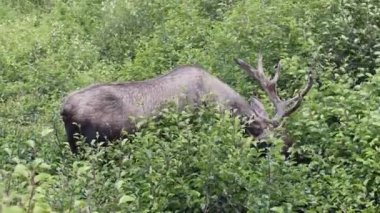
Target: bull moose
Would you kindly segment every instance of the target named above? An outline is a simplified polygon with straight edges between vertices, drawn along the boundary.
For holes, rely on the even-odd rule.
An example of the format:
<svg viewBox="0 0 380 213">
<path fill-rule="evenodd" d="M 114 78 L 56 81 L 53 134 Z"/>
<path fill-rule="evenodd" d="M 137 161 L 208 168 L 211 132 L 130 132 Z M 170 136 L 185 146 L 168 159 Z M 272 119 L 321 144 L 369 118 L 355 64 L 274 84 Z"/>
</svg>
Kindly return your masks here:
<svg viewBox="0 0 380 213">
<path fill-rule="evenodd" d="M 229 86 L 199 66 L 183 66 L 175 69 L 167 74 L 151 79 L 143 81 L 120 83 L 97 84 L 69 94 L 65 100 L 61 113 L 71 151 L 78 153 L 75 134 L 82 134 L 88 144 L 93 140 L 104 141 L 113 140 L 121 137 L 123 132 L 132 132 L 136 130 L 137 118 L 147 118 L 157 115 L 162 107 L 169 102 L 174 102 L 179 110 L 188 105 L 199 106 L 205 101 L 212 102 L 220 106 L 225 110 L 233 110 L 235 115 L 248 120 L 246 127 L 247 132 L 258 139 L 265 138 L 271 130 L 279 126 L 282 119 L 295 111 L 300 105 L 303 98 L 311 89 L 313 82 L 312 74 L 309 73 L 307 83 L 300 92 L 288 100 L 281 100 L 277 92 L 277 82 L 280 76 L 281 64 L 277 64 L 273 78 L 268 78 L 264 73 L 262 58 L 259 54 L 257 69 L 241 59 L 236 59 L 236 63 L 253 78 L 256 79 L 275 107 L 275 116 L 270 118 L 261 101 L 255 96 L 249 102 Z M 211 94 L 212 98 L 208 99 L 202 98 Z"/>
</svg>

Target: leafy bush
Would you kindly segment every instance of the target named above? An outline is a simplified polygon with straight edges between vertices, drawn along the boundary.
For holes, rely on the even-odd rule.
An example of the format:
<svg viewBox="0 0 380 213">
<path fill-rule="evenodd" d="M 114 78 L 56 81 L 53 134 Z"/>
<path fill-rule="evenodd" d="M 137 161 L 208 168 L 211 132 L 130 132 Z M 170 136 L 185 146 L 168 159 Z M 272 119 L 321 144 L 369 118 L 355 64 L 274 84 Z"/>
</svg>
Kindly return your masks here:
<svg viewBox="0 0 380 213">
<path fill-rule="evenodd" d="M 352 80 L 353 85 L 359 84 L 363 81 L 368 79 L 368 74 L 375 74 L 379 64 L 376 60 L 378 57 L 380 48 L 379 44 L 380 20 L 380 10 L 379 1 L 359 1 L 345 0 L 335 7 L 331 8 L 331 14 L 329 20 L 325 20 L 318 25 L 319 36 L 321 50 L 323 53 L 323 58 L 333 65 L 336 71 L 333 73 L 339 75 L 348 74 Z"/>
<path fill-rule="evenodd" d="M 1 212 L 156 212 L 169 211 L 202 212 L 287 212 L 300 211 L 333 212 L 337 211 L 352 212 L 360 211 L 375 212 L 380 210 L 379 172 L 380 82 L 379 2 L 366 0 L 322 1 L 279 0 L 265 1 L 197 0 L 185 1 L 89 1 L 26 0 L 22 1 L 1 1 L 0 6 L 0 189 Z M 277 131 L 269 141 L 271 145 L 263 151 L 257 141 L 245 134 L 240 120 L 227 113 L 221 113 L 212 106 L 180 112 L 170 108 L 163 111 L 160 119 L 149 119 L 143 122 L 140 131 L 106 147 L 81 144 L 83 152 L 76 156 L 70 152 L 58 114 L 63 97 L 71 91 L 93 83 L 117 81 L 142 80 L 161 74 L 180 64 L 200 64 L 247 97 L 260 89 L 232 62 L 235 57 L 245 58 L 254 64 L 257 52 L 263 52 L 266 69 L 271 73 L 272 67 L 280 58 L 284 69 L 279 84 L 281 97 L 289 97 L 299 88 L 309 67 L 317 72 L 317 83 L 297 113 L 285 121 L 283 129 Z M 281 154 L 283 141 L 277 137 L 285 132 L 295 141 L 289 161 Z"/>
</svg>

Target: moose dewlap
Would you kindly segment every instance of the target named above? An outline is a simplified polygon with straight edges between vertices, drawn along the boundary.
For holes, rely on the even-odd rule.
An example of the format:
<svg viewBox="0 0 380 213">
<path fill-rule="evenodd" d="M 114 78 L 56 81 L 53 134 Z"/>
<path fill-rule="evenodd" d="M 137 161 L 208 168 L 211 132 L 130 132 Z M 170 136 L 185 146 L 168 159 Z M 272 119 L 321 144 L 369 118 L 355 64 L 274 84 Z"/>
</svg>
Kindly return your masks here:
<svg viewBox="0 0 380 213">
<path fill-rule="evenodd" d="M 295 96 L 288 100 L 281 100 L 277 93 L 276 85 L 280 74 L 280 63 L 278 63 L 274 77 L 270 79 L 264 73 L 261 54 L 258 58 L 258 64 L 256 69 L 241 59 L 236 60 L 237 64 L 260 84 L 275 107 L 276 112 L 274 118 L 270 118 L 259 98 L 254 97 L 249 101 L 219 79 L 198 66 L 185 66 L 177 68 L 166 74 L 149 80 L 123 83 L 97 84 L 72 93 L 67 96 L 64 102 L 61 113 L 70 147 L 73 153 L 77 153 L 76 139 L 74 135 L 79 134 L 83 135 L 87 144 L 93 140 L 105 141 L 120 138 L 123 131 L 132 132 L 136 130 L 137 118 L 146 118 L 156 115 L 164 105 L 170 102 L 174 102 L 180 111 L 186 105 L 198 106 L 205 101 L 213 102 L 226 110 L 233 110 L 235 114 L 250 121 L 246 126 L 247 131 L 253 136 L 259 138 L 264 138 L 271 129 L 276 128 L 283 117 L 288 116 L 299 107 L 303 98 L 311 88 L 313 80 L 309 73 L 307 85 Z M 211 99 L 203 98 L 211 94 Z"/>
</svg>

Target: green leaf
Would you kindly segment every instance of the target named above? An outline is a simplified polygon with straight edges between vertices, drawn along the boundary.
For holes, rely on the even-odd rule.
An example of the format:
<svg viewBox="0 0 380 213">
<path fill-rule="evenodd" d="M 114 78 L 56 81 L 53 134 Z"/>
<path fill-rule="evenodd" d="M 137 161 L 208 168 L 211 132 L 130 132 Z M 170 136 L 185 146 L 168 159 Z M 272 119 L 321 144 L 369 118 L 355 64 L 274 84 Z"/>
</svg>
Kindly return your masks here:
<svg viewBox="0 0 380 213">
<path fill-rule="evenodd" d="M 49 134 L 54 131 L 52 128 L 46 128 L 41 132 L 41 136 L 44 137 L 48 135 Z"/>
<path fill-rule="evenodd" d="M 135 198 L 133 196 L 127 195 L 123 195 L 119 200 L 119 204 L 128 203 L 126 202 L 131 202 L 135 201 Z"/>
<path fill-rule="evenodd" d="M 15 206 L 5 207 L 3 205 L 2 212 L 7 213 L 24 213 L 25 211 L 24 209 L 18 206 Z"/>
<path fill-rule="evenodd" d="M 74 203 L 74 207 L 78 208 L 82 208 L 86 207 L 86 202 L 82 200 L 75 200 Z"/>
<path fill-rule="evenodd" d="M 41 182 L 41 181 L 43 182 L 50 179 L 51 177 L 51 175 L 47 173 L 40 173 L 35 177 L 35 181 L 37 182 Z"/>
<path fill-rule="evenodd" d="M 283 207 L 272 207 L 270 210 L 277 213 L 283 213 L 284 211 Z"/>
<path fill-rule="evenodd" d="M 33 210 L 34 213 L 47 213 L 52 212 L 52 211 L 48 204 L 47 203 L 37 202 L 34 207 Z"/>
<path fill-rule="evenodd" d="M 29 175 L 29 170 L 26 166 L 22 164 L 17 164 L 15 168 L 13 174 L 16 176 L 26 177 L 26 179 Z"/>
<path fill-rule="evenodd" d="M 35 141 L 33 140 L 28 140 L 27 139 L 26 144 L 32 148 L 35 148 Z"/>
<path fill-rule="evenodd" d="M 118 180 L 115 184 L 116 189 L 119 190 L 120 190 L 124 182 L 123 180 Z"/>
<path fill-rule="evenodd" d="M 83 174 L 87 173 L 87 170 L 88 172 L 91 168 L 92 167 L 88 165 L 84 165 L 80 167 L 79 167 L 77 171 L 77 176 L 81 176 Z"/>
<path fill-rule="evenodd" d="M 2 149 L 9 155 L 13 154 L 12 153 L 11 149 L 7 148 Z"/>
</svg>

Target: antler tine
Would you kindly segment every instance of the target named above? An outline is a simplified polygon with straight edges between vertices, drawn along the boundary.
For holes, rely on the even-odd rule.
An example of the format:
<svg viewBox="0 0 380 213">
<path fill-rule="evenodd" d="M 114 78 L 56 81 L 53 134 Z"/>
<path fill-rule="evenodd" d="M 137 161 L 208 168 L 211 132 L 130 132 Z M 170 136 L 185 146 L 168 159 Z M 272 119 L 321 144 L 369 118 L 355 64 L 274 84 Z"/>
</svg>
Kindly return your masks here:
<svg viewBox="0 0 380 213">
<path fill-rule="evenodd" d="M 253 75 L 255 74 L 252 74 L 256 72 L 256 71 L 252 66 L 243 60 L 241 59 L 235 59 L 235 62 L 245 71 L 252 77 L 254 77 Z"/>
<path fill-rule="evenodd" d="M 300 106 L 302 102 L 304 96 L 309 92 L 312 87 L 314 81 L 313 76 L 311 70 L 308 75 L 308 80 L 306 84 L 302 90 L 297 95 L 290 99 L 285 101 L 282 101 L 281 104 L 283 110 L 280 110 L 276 112 L 276 114 L 272 120 L 275 122 L 277 122 L 281 120 L 284 117 L 288 116 L 297 110 Z"/>
<path fill-rule="evenodd" d="M 278 80 L 280 75 L 281 69 L 281 65 L 280 61 L 277 63 L 276 70 L 274 77 L 272 78 L 272 82 L 275 83 L 277 83 Z"/>
<path fill-rule="evenodd" d="M 300 107 L 301 104 L 304 96 L 310 91 L 314 82 L 313 75 L 312 71 L 309 71 L 308 78 L 307 82 L 303 89 L 294 97 L 286 101 L 286 105 L 289 109 L 284 113 L 283 117 L 286 116 L 288 116 Z"/>
<path fill-rule="evenodd" d="M 305 96 L 311 89 L 314 82 L 314 80 L 313 71 L 311 70 L 310 69 L 308 75 L 308 79 L 307 83 L 304 88 L 300 94 L 302 95 L 300 96 Z"/>
<path fill-rule="evenodd" d="M 235 59 L 236 63 L 245 71 L 246 71 L 247 74 L 253 78 L 258 80 L 259 82 L 258 78 L 259 79 L 263 78 L 263 76 L 259 74 L 264 72 L 261 71 L 260 73 L 259 69 L 256 69 L 254 68 L 249 64 L 243 60 L 241 59 Z"/>
<path fill-rule="evenodd" d="M 263 67 L 262 59 L 262 55 L 260 53 L 258 56 L 257 69 L 253 68 L 250 64 L 241 59 L 237 59 L 235 60 L 238 65 L 250 76 L 254 78 L 260 85 L 268 95 L 271 101 L 275 104 L 281 101 L 277 94 L 276 87 L 276 83 L 278 79 L 279 73 L 280 70 L 278 68 L 276 71 L 275 77 L 271 80 L 265 75 Z"/>
<path fill-rule="evenodd" d="M 262 74 L 263 74 L 264 78 L 265 77 L 264 73 L 263 64 L 263 58 L 262 54 L 258 54 L 257 65 L 257 71 Z"/>
</svg>

